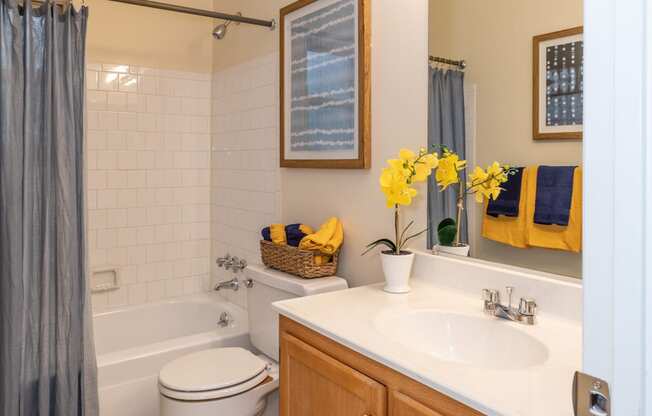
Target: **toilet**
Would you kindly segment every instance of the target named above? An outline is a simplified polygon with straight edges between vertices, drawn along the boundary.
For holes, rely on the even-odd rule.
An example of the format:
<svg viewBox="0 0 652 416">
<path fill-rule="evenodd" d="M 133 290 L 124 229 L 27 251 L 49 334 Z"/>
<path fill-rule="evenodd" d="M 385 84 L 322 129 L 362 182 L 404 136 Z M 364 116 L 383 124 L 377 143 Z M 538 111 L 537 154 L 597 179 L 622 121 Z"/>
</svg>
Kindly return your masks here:
<svg viewBox="0 0 652 416">
<path fill-rule="evenodd" d="M 250 339 L 252 346 L 260 353 L 256 354 L 244 348 L 236 347 L 214 348 L 185 355 L 165 365 L 159 373 L 160 416 L 260 416 L 265 411 L 268 395 L 278 389 L 279 383 L 278 361 L 279 353 L 278 330 L 278 313 L 272 309 L 271 303 L 282 300 L 345 289 L 349 286 L 344 279 L 337 277 L 302 279 L 254 264 L 245 270 L 243 287 L 247 294 Z"/>
</svg>

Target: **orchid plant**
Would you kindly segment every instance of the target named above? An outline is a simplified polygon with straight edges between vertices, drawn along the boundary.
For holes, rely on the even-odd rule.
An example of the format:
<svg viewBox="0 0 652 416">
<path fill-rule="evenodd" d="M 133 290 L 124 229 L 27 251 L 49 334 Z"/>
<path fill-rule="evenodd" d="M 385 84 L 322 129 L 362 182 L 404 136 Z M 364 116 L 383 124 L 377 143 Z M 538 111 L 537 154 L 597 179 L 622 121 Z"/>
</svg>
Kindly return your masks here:
<svg viewBox="0 0 652 416">
<path fill-rule="evenodd" d="M 425 233 L 429 228 L 410 234 L 414 221 L 410 221 L 405 227 L 401 229 L 400 218 L 400 206 L 410 206 L 413 200 L 418 194 L 415 185 L 421 182 L 425 182 L 435 170 L 435 180 L 442 192 L 453 185 L 459 184 L 459 190 L 457 198 L 457 220 L 447 219 L 441 223 L 440 228 L 446 227 L 443 233 L 452 236 L 450 242 L 455 245 L 459 245 L 459 224 L 466 196 L 473 194 L 478 202 L 483 202 L 487 199 L 497 199 L 502 189 L 500 185 L 507 181 L 508 177 L 512 170 L 507 166 L 496 162 L 484 169 L 478 166 L 469 175 L 469 181 L 465 183 L 461 179 L 461 172 L 467 168 L 466 161 L 460 159 L 458 154 L 442 146 L 442 155 L 422 149 L 417 153 L 407 149 L 400 149 L 399 158 L 387 160 L 388 166 L 383 169 L 379 181 L 380 187 L 386 198 L 387 207 L 394 209 L 394 239 L 388 238 L 382 238 L 367 245 L 364 254 L 379 246 L 386 246 L 392 254 L 398 255 L 405 254 L 404 249 L 409 241 Z"/>
<path fill-rule="evenodd" d="M 446 218 L 438 225 L 438 236 L 440 244 L 445 245 L 460 246 L 460 229 L 462 213 L 465 207 L 466 196 L 473 195 L 477 203 L 482 203 L 486 200 L 496 200 L 502 191 L 501 185 L 508 181 L 508 176 L 514 174 L 516 170 L 506 165 L 502 165 L 498 162 L 493 163 L 485 169 L 477 165 L 469 175 L 469 179 L 466 183 L 461 178 L 461 172 L 468 168 L 465 160 L 460 160 L 458 155 L 446 147 L 442 147 L 443 153 L 436 176 L 436 181 L 442 192 L 452 185 L 459 184 L 456 201 L 457 211 L 456 219 Z"/>
<path fill-rule="evenodd" d="M 389 167 L 383 168 L 379 181 L 381 190 L 386 198 L 387 207 L 394 209 L 394 240 L 385 237 L 369 244 L 364 254 L 381 245 L 386 246 L 393 254 L 398 255 L 403 254 L 403 249 L 409 241 L 425 233 L 428 229 L 412 234 L 408 233 L 414 222 L 413 220 L 401 230 L 400 225 L 400 206 L 409 206 L 418 193 L 414 186 L 418 183 L 425 182 L 440 163 L 437 153 L 430 153 L 422 148 L 418 154 L 408 149 L 400 149 L 399 159 L 391 159 L 387 161 Z"/>
</svg>

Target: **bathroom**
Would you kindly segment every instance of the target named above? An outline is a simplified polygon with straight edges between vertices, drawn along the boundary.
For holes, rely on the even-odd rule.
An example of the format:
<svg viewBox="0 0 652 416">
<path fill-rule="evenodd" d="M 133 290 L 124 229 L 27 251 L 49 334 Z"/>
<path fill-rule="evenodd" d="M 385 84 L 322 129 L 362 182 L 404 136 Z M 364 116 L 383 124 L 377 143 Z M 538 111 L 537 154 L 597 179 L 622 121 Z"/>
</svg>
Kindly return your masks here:
<svg viewBox="0 0 652 416">
<path fill-rule="evenodd" d="M 2 310 L 0 370 L 3 376 L 0 414 L 135 416 L 238 415 L 648 415 L 651 411 L 648 340 L 650 316 L 649 221 L 652 155 L 646 146 L 649 42 L 643 3 L 615 1 L 390 0 L 165 0 L 165 4 L 138 0 L 32 2 L 31 14 L 15 0 L 0 0 L 2 87 L 0 94 L 0 306 Z M 353 32 L 355 67 L 351 110 L 355 151 L 297 157 L 289 144 L 295 77 L 286 60 L 295 46 L 287 34 L 292 24 L 310 13 L 343 14 L 349 7 L 355 13 L 330 23 L 350 26 L 332 32 L 341 43 Z M 507 178 L 522 174 L 524 191 L 536 198 L 532 177 L 511 168 L 572 167 L 572 198 L 568 223 L 543 236 L 504 225 L 509 216 L 489 217 L 483 204 L 470 195 L 458 212 L 455 185 L 442 191 L 439 176 L 447 148 L 466 160 L 466 178 L 458 168 L 460 186 L 498 161 Z M 579 97 L 568 126 L 551 128 L 537 112 L 556 97 L 546 89 L 544 50 L 582 43 L 583 59 L 568 76 Z M 264 266 L 287 267 L 291 223 L 310 225 L 316 234 L 343 228 L 343 239 L 308 270 L 331 270 L 304 280 Z M 390 159 L 413 160 L 423 148 L 439 160 L 406 203 L 393 201 L 384 179 Z M 453 218 L 454 244 L 445 244 L 442 218 Z M 55 153 L 34 151 L 45 138 L 60 143 Z M 332 74 L 318 63 L 309 87 Z M 411 258 L 398 284 L 394 259 Z M 396 224 L 414 238 L 404 245 Z M 275 244 L 279 224 L 288 244 Z M 42 47 L 29 50 L 21 36 Z M 270 225 L 270 242 L 260 232 Z M 75 99 L 65 100 L 63 86 Z"/>
</svg>

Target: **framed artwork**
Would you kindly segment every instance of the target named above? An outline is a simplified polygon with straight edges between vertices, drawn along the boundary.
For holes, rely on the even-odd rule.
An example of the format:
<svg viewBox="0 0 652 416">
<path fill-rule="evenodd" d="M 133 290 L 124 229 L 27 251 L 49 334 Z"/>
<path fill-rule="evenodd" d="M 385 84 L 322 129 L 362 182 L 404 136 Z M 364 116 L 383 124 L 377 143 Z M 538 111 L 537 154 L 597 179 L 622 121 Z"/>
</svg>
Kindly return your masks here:
<svg viewBox="0 0 652 416">
<path fill-rule="evenodd" d="M 541 35 L 533 37 L 533 139 L 570 139 L 581 140 L 583 136 L 583 27 L 577 27 L 570 29 Z"/>
<path fill-rule="evenodd" d="M 335 168 L 364 169 L 370 167 L 371 116 L 370 53 L 370 0 L 300 0 L 281 9 L 280 20 L 280 166 L 292 168 Z"/>
</svg>

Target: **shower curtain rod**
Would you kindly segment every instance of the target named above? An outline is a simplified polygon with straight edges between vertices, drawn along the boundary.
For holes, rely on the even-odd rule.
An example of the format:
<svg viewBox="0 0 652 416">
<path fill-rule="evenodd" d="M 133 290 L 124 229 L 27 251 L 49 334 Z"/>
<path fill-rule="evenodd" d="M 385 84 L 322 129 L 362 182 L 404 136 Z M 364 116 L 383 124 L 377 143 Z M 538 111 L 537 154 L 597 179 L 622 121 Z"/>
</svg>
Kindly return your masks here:
<svg viewBox="0 0 652 416">
<path fill-rule="evenodd" d="M 274 31 L 277 22 L 274 19 L 270 20 L 265 20 L 223 13 L 171 4 L 147 0 L 108 0 L 110 1 L 152 8 L 169 11 L 194 15 L 242 23 L 267 27 Z M 51 0 L 58 5 L 63 5 L 72 0 Z M 32 3 L 38 5 L 42 4 L 46 0 L 33 0 Z"/>
<path fill-rule="evenodd" d="M 191 7 L 179 6 L 175 4 L 162 3 L 157 1 L 143 0 L 108 0 L 120 3 L 130 4 L 136 6 L 149 7 L 153 9 L 166 10 L 172 12 L 191 14 L 197 16 L 210 17 L 214 19 L 230 20 L 230 21 L 252 25 L 268 27 L 273 31 L 276 27 L 276 19 L 269 20 L 255 19 L 251 17 L 246 17 L 235 14 L 231 14 L 216 12 L 209 10 L 196 9 Z M 66 0 L 54 0 L 54 3 L 60 5 L 66 3 Z M 37 4 L 43 4 L 45 0 L 33 0 L 32 3 Z"/>
<path fill-rule="evenodd" d="M 277 22 L 274 19 L 270 20 L 265 20 L 223 13 L 171 4 L 147 0 L 108 0 L 110 1 L 128 4 L 163 10 L 194 15 L 248 24 L 267 27 L 274 31 Z"/>
<path fill-rule="evenodd" d="M 461 69 L 465 69 L 467 64 L 465 60 L 452 60 L 447 58 L 437 57 L 430 55 L 429 58 L 429 62 L 433 62 L 446 64 L 448 65 L 455 66 Z"/>
</svg>

